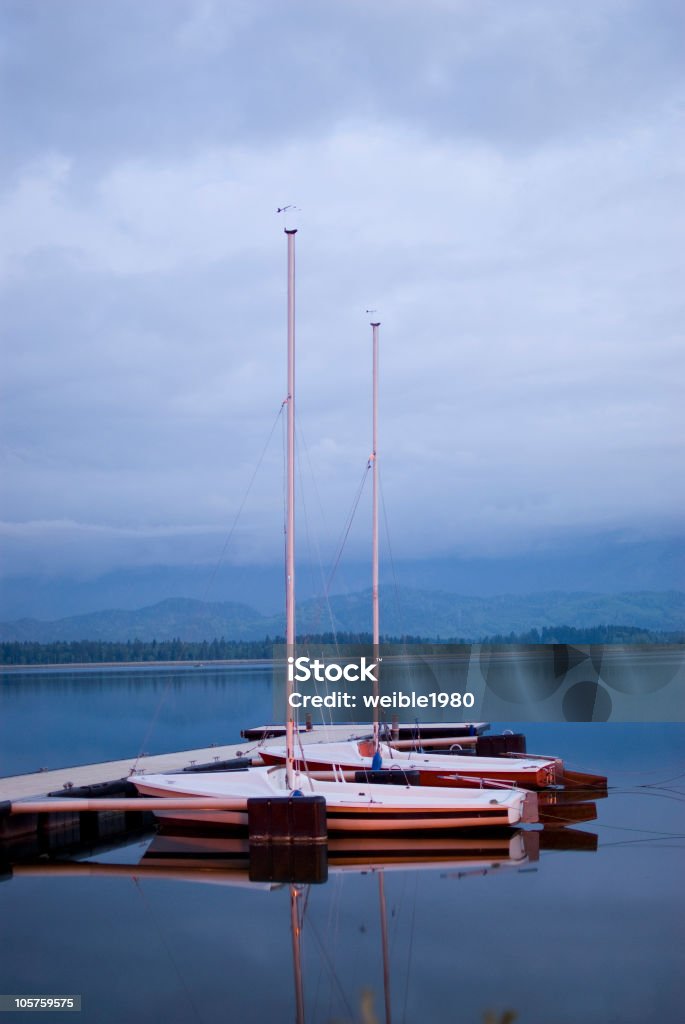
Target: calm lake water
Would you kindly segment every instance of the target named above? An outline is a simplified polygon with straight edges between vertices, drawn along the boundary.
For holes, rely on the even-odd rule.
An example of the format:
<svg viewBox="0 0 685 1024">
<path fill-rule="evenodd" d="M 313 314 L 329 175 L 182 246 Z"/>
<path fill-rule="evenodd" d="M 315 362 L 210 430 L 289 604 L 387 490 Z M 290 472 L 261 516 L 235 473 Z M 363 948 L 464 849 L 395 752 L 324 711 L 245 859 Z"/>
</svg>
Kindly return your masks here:
<svg viewBox="0 0 685 1024">
<path fill-rule="evenodd" d="M 355 869 L 330 861 L 328 882 L 298 890 L 302 924 L 302 971 L 307 1023 L 385 1020 L 380 907 L 382 881 L 387 918 L 390 1019 L 397 1024 L 499 1022 L 509 1009 L 521 1024 L 576 1024 L 580 1021 L 625 1024 L 678 1020 L 685 995 L 682 968 L 685 913 L 682 874 L 685 839 L 685 728 L 681 725 L 549 724 L 492 723 L 524 729 L 530 750 L 562 755 L 571 766 L 607 773 L 610 797 L 597 803 L 598 820 L 582 823 L 570 835 L 597 836 L 597 849 L 551 849 L 560 842 L 545 828 L 538 857 L 509 862 L 501 852 L 489 859 L 454 850 L 449 862 L 398 870 L 386 860 Z M 189 871 L 188 881 L 154 876 L 133 867 L 118 877 L 50 874 L 39 875 L 9 869 L 0 887 L 0 994 L 82 994 L 84 1024 L 132 1022 L 285 1022 L 295 1020 L 290 888 L 243 883 L 239 872 Z M 269 669 L 188 672 L 128 671 L 1 676 L 0 681 L 0 775 L 25 771 L 237 740 L 240 728 L 272 719 Z M 100 864 L 135 865 L 155 851 L 146 840 L 95 857 Z M 375 1017 L 363 1014 L 363 999 L 373 1001 Z M 7 1013 L 1 1020 L 25 1020 L 25 1014 Z M 522 853 L 513 835 L 511 851 Z"/>
</svg>

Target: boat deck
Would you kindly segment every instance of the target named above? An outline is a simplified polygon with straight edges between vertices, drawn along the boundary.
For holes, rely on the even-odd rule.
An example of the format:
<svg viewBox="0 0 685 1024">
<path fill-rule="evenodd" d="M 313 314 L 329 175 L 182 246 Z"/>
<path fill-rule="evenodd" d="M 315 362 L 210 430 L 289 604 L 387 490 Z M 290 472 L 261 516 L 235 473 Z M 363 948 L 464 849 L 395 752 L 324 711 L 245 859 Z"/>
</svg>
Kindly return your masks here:
<svg viewBox="0 0 685 1024">
<path fill-rule="evenodd" d="M 261 743 L 244 739 L 236 743 L 154 755 L 134 756 L 119 760 L 81 765 L 0 778 L 0 800 L 13 802 L 35 798 L 63 789 L 67 783 L 72 783 L 74 787 L 98 784 L 128 777 L 133 770 L 157 773 L 180 771 L 187 767 L 244 756 L 258 755 Z M 298 742 L 305 744 L 321 741 L 340 741 L 368 734 L 369 726 L 316 726 L 310 730 L 301 729 L 298 734 Z"/>
</svg>

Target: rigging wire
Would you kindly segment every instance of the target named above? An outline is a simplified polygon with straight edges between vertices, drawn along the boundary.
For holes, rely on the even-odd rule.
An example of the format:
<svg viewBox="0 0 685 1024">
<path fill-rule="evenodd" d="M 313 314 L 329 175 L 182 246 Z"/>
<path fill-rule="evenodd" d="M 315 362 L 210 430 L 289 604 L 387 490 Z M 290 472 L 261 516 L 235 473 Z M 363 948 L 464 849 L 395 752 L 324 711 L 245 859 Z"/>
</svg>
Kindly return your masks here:
<svg viewBox="0 0 685 1024">
<path fill-rule="evenodd" d="M 299 446 L 300 436 L 296 437 L 296 464 L 298 479 L 300 500 L 308 557 L 308 564 L 311 590 L 315 593 L 316 586 L 313 566 L 317 560 L 315 556 L 315 547 L 312 541 L 312 534 L 310 527 L 308 508 L 305 492 Z"/>
<path fill-rule="evenodd" d="M 663 841 L 672 837 L 670 835 L 661 837 L 649 837 L 641 839 L 622 840 L 618 840 L 614 842 L 602 842 L 602 849 L 637 845 L 654 844 L 660 844 L 659 849 L 674 849 L 681 850 L 683 846 L 675 844 L 665 846 L 661 845 Z M 685 839 L 685 836 L 681 837 L 676 837 Z"/>
<path fill-rule="evenodd" d="M 666 779 L 662 780 L 657 783 L 648 783 L 640 784 L 644 788 L 656 788 L 660 786 L 665 782 L 675 781 L 681 778 L 685 778 L 685 771 L 676 775 Z"/>
<path fill-rule="evenodd" d="M 406 649 L 406 635 L 405 624 L 397 575 L 393 556 L 385 501 L 382 480 L 381 468 L 379 464 L 378 469 L 378 475 L 379 489 L 383 514 L 384 526 L 387 547 L 393 581 L 395 600 L 399 623 L 402 643 Z"/>
<path fill-rule="evenodd" d="M 323 587 L 323 598 L 328 608 L 335 648 L 339 649 L 338 637 L 330 601 L 330 592 L 337 569 L 354 520 L 371 464 L 371 460 L 368 460 L 353 500 L 352 506 L 345 523 L 336 551 L 336 555 L 333 566 Z M 310 552 L 313 550 L 309 529 L 309 523 L 306 510 L 306 505 L 303 501 L 306 534 Z M 326 710 L 328 710 L 329 724 L 333 723 L 333 710 L 321 708 L 321 723 L 326 724 Z M 315 629 L 321 615 L 321 600 L 313 618 L 313 626 Z M 303 495 L 301 460 L 298 453 L 297 465 L 300 482 L 300 489 Z M 315 693 L 319 693 L 318 686 L 315 679 Z M 323 568 L 319 554 L 319 563 L 321 567 L 323 581 Z"/>
<path fill-rule="evenodd" d="M 339 935 L 340 931 L 342 895 L 344 880 L 343 875 L 338 875 L 335 880 L 335 887 L 331 910 L 329 913 L 329 927 L 326 934 L 332 936 L 331 948 L 335 949 L 338 948 Z M 333 1010 L 333 989 L 331 986 L 329 1000 L 329 1018 L 332 1014 Z"/>
<path fill-rule="evenodd" d="M 418 883 L 418 875 L 416 873 L 414 883 L 414 891 L 412 901 L 412 908 L 409 945 L 407 960 L 407 965 L 404 990 L 402 1024 L 406 1024 L 406 1014 L 407 1010 L 409 985 L 415 928 L 416 907 L 417 903 Z"/>
<path fill-rule="evenodd" d="M 613 830 L 624 831 L 639 833 L 650 836 L 669 838 L 676 838 L 681 839 L 685 838 L 685 834 L 677 833 L 671 833 L 660 830 L 649 829 L 625 826 L 612 825 L 598 821 L 594 827 Z"/>
<path fill-rule="evenodd" d="M 321 938 L 313 920 L 310 918 L 308 925 L 308 929 L 315 939 L 321 953 L 322 959 L 328 968 L 335 987 L 351 1019 L 354 1017 L 354 1011 L 348 1000 L 331 956 Z"/>
<path fill-rule="evenodd" d="M 139 878 L 135 877 L 132 880 L 137 891 L 159 936 L 161 944 L 164 948 L 167 954 L 178 979 L 180 987 L 184 993 L 193 1012 L 195 1019 L 201 1024 L 203 1024 L 203 1019 L 194 1000 L 190 990 L 182 974 L 169 945 L 166 940 L 164 930 L 161 926 L 143 889 Z"/>
<path fill-rule="evenodd" d="M 313 571 L 314 557 L 314 547 L 311 534 L 303 481 L 302 462 L 300 456 L 299 435 L 296 439 L 296 461 L 302 506 L 306 540 L 309 553 L 309 561 L 312 589 L 314 593 L 316 588 Z M 326 719 L 328 716 L 329 724 L 333 724 L 333 710 L 321 707 L 320 712 L 322 726 L 327 724 Z M 318 681 L 314 677 L 314 690 L 316 695 L 320 697 Z M 318 562 L 323 580 L 323 568 L 319 557 Z M 334 632 L 335 641 L 337 650 L 337 636 Z M 319 555 L 318 546 L 315 553 Z M 330 601 L 328 605 L 330 611 Z"/>
<path fill-rule="evenodd" d="M 283 419 L 282 414 L 288 400 L 283 400 L 271 427 L 269 434 L 254 469 L 225 541 L 217 562 L 210 577 L 204 592 L 203 600 L 206 600 L 224 558 L 257 476 L 270 444 L 279 419 Z"/>
<path fill-rule="evenodd" d="M 222 563 L 254 483 L 265 457 L 279 420 L 285 421 L 282 415 L 284 406 L 288 403 L 284 399 L 273 422 L 266 441 L 262 449 L 247 486 L 217 561 L 214 566 L 201 600 L 206 601 L 219 569 Z M 140 745 L 139 750 L 130 773 L 137 771 L 138 763 L 146 748 L 162 709 L 171 691 L 171 684 L 174 675 L 170 675 L 165 683 L 154 714 Z"/>
<path fill-rule="evenodd" d="M 325 591 L 326 595 L 329 595 L 344 550 L 356 513 L 372 463 L 370 458 L 366 464 L 356 493 L 337 548 L 333 564 L 326 583 Z"/>
<path fill-rule="evenodd" d="M 612 795 L 619 796 L 624 795 L 635 796 L 656 797 L 682 803 L 685 802 L 685 793 L 678 790 L 662 789 L 649 786 L 636 786 L 638 787 L 627 789 L 612 789 Z"/>
<path fill-rule="evenodd" d="M 630 776 L 644 776 L 657 774 L 667 769 L 664 765 L 656 768 L 648 769 L 639 768 L 635 769 L 611 769 L 612 778 Z M 581 762 L 569 759 L 565 759 L 565 763 L 569 769 L 583 771 L 589 771 L 595 773 L 602 773 L 602 766 L 596 762 L 585 761 Z M 681 773 L 661 781 L 673 781 L 679 778 L 685 777 L 685 773 Z M 650 783 L 644 783 L 645 787 Z M 661 783 L 654 783 L 655 786 Z M 679 763 L 676 767 L 680 767 Z"/>
<path fill-rule="evenodd" d="M 320 549 L 315 534 L 314 537 L 316 546 L 317 562 L 321 578 L 321 585 L 323 597 L 327 607 L 328 617 L 331 625 L 331 629 L 334 639 L 334 644 L 337 649 L 337 636 L 334 617 L 329 597 L 329 593 L 326 589 L 326 581 Z M 299 434 L 306 459 L 312 483 L 314 493 L 323 525 L 326 526 L 326 517 L 324 512 L 323 505 L 313 469 L 309 450 L 303 430 L 300 428 Z"/>
</svg>

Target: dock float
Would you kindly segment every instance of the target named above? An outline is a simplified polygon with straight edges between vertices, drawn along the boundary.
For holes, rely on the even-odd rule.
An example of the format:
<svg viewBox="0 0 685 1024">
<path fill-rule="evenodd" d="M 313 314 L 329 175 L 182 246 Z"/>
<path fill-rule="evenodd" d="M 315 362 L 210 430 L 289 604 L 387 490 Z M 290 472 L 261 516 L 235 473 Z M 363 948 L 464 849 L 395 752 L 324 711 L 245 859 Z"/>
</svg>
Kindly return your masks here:
<svg viewBox="0 0 685 1024">
<path fill-rule="evenodd" d="M 155 755 L 144 754 L 123 759 L 36 772 L 0 778 L 0 860 L 65 853 L 86 844 L 98 843 L 154 827 L 154 801 L 131 796 L 128 778 L 132 772 L 162 773 L 222 770 L 230 762 L 237 768 L 252 763 L 259 764 L 259 750 L 264 742 L 246 741 Z M 330 725 L 301 728 L 298 742 L 339 741 L 368 735 L 369 725 Z M 174 802 L 174 809 L 208 809 L 207 799 L 186 797 L 182 804 Z M 172 810 L 169 798 L 163 798 L 163 809 Z M 214 799 L 210 806 L 221 809 Z"/>
</svg>

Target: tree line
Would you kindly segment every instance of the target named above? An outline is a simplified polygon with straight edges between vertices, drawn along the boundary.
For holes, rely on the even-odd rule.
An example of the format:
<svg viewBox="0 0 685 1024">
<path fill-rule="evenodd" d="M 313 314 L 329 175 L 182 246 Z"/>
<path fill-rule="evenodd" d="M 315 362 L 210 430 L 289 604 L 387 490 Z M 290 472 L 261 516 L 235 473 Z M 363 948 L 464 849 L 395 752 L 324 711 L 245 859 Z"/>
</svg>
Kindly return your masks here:
<svg viewBox="0 0 685 1024">
<path fill-rule="evenodd" d="M 609 625 L 601 625 L 592 627 L 544 627 L 540 630 L 534 629 L 520 633 L 499 634 L 489 637 L 482 642 L 490 644 L 558 644 L 579 645 L 596 644 L 681 644 L 685 642 L 685 631 L 656 631 L 643 628 Z"/>
<path fill-rule="evenodd" d="M 92 640 L 50 642 L 16 641 L 0 643 L 0 665 L 49 665 L 160 662 L 192 662 L 198 664 L 215 661 L 272 659 L 275 645 L 284 644 L 284 637 L 266 637 L 262 640 L 240 641 L 221 638 L 210 641 L 185 641 L 179 638 L 166 641 L 143 641 L 138 639 L 119 642 Z M 638 644 L 642 643 L 669 644 L 685 644 L 685 632 L 666 632 L 626 626 L 601 625 L 592 627 L 571 627 L 565 626 L 536 628 L 520 633 L 497 634 L 482 638 L 478 643 L 495 644 Z M 371 645 L 371 633 L 327 633 L 297 637 L 297 643 L 331 645 Z M 398 637 L 382 636 L 381 643 L 398 645 L 431 644 L 436 642 L 435 638 L 415 636 Z M 472 642 L 463 638 L 439 638 L 439 643 L 466 644 Z"/>
</svg>

